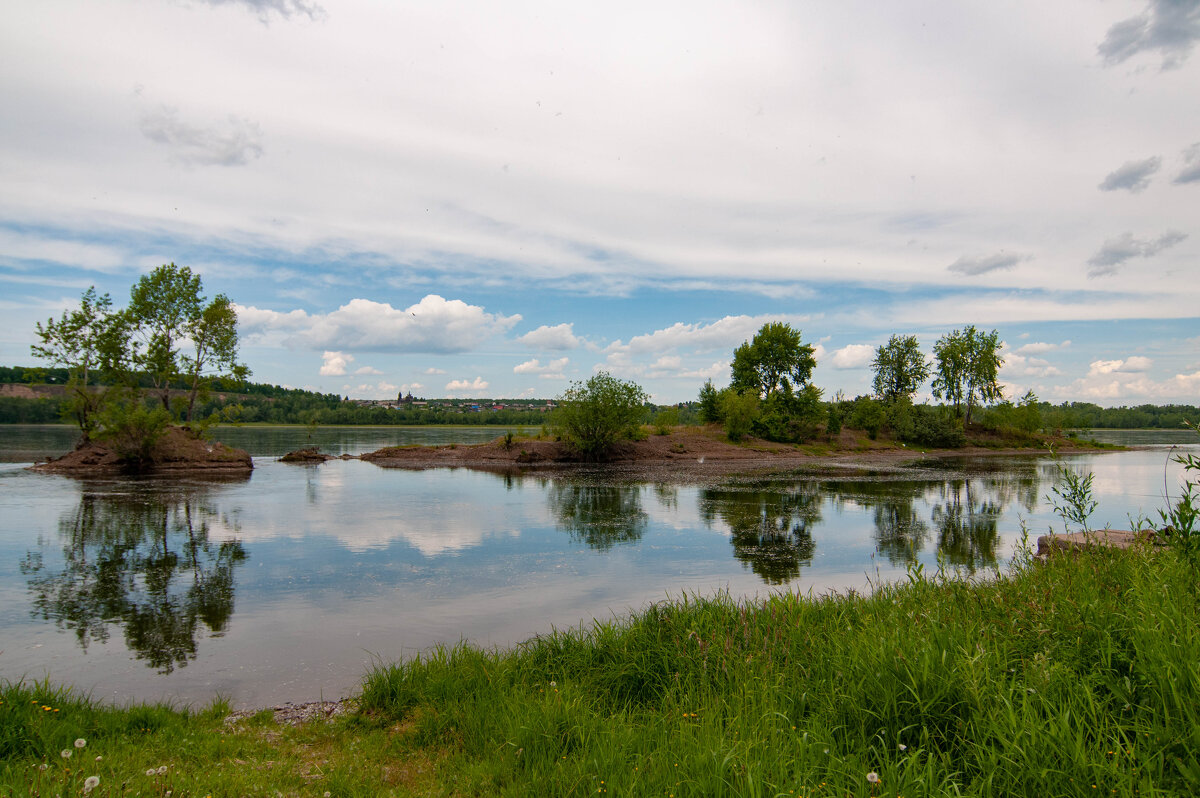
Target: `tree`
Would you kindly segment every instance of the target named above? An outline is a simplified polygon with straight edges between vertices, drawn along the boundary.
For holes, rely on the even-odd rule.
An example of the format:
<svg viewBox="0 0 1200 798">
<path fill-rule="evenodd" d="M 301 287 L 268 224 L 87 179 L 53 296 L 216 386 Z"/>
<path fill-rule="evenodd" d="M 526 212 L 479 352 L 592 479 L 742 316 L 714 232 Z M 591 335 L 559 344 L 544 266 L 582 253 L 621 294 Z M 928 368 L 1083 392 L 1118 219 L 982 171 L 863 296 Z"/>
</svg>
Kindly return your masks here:
<svg viewBox="0 0 1200 798">
<path fill-rule="evenodd" d="M 970 424 L 972 410 L 976 402 L 983 403 L 1003 398 L 1003 393 L 998 383 L 998 370 L 1004 364 L 999 352 L 1000 345 L 996 329 L 986 334 L 979 332 L 971 325 L 942 336 L 935 345 L 936 374 L 932 385 L 934 397 L 954 402 L 956 415 L 961 413 L 960 406 L 965 403 L 964 427 Z"/>
<path fill-rule="evenodd" d="M 915 335 L 900 336 L 892 335 L 887 344 L 879 347 L 871 364 L 875 372 L 873 388 L 876 396 L 889 403 L 893 403 L 903 397 L 911 397 L 930 375 L 930 365 L 921 352 Z"/>
<path fill-rule="evenodd" d="M 170 386 L 180 373 L 179 347 L 181 341 L 186 338 L 202 313 L 201 279 L 188 268 L 171 263 L 162 265 L 149 274 L 141 277 L 131 290 L 131 300 L 126 312 L 132 334 L 130 358 L 136 367 L 147 375 L 164 409 L 170 411 Z"/>
<path fill-rule="evenodd" d="M 584 383 L 576 382 L 558 398 L 558 406 L 550 420 L 551 427 L 587 459 L 599 459 L 607 455 L 619 440 L 629 437 L 636 431 L 646 413 L 646 404 L 649 400 L 648 394 L 636 383 L 619 380 L 607 372 L 599 372 Z"/>
<path fill-rule="evenodd" d="M 49 318 L 45 325 L 37 323 L 35 332 L 42 343 L 31 345 L 31 354 L 68 370 L 66 413 L 75 418 L 85 440 L 89 439 L 96 426 L 105 395 L 103 391 L 92 385 L 99 371 L 113 365 L 120 357 L 123 349 L 122 328 L 116 315 L 111 312 L 111 297 L 107 294 L 98 296 L 93 285 L 83 293 L 78 309 L 63 312 L 59 322 Z"/>
<path fill-rule="evenodd" d="M 237 363 L 238 338 L 237 333 L 237 315 L 232 303 L 225 295 L 221 294 L 205 307 L 189 326 L 188 331 L 194 347 L 192 354 L 185 354 L 180 358 L 189 382 L 189 396 L 185 420 L 190 424 L 197 395 L 206 387 L 212 378 L 227 375 L 242 381 L 251 373 L 245 365 Z"/>
<path fill-rule="evenodd" d="M 764 399 L 776 392 L 789 396 L 807 384 L 816 365 L 813 346 L 801 344 L 801 331 L 781 322 L 771 322 L 762 326 L 751 342 L 745 342 L 735 350 L 732 365 L 732 386 L 739 391 L 752 391 Z"/>
</svg>

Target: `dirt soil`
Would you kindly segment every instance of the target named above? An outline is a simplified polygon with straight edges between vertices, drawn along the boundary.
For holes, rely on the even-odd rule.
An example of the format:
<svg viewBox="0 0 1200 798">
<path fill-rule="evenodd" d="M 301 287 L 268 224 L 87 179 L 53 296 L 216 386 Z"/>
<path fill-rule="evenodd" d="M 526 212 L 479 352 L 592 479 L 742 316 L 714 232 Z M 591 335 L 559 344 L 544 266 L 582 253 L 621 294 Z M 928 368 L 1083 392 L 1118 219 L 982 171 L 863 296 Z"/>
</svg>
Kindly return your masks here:
<svg viewBox="0 0 1200 798">
<path fill-rule="evenodd" d="M 204 440 L 185 428 L 170 427 L 156 446 L 151 460 L 139 470 L 145 473 L 172 473 L 188 471 L 223 472 L 249 472 L 253 467 L 250 455 L 243 450 L 231 448 L 219 442 Z M 123 461 L 117 453 L 102 443 L 92 441 L 82 442 L 74 450 L 60 457 L 31 467 L 35 471 L 75 474 L 116 473 L 130 470 L 129 464 Z"/>
<path fill-rule="evenodd" d="M 889 470 L 913 465 L 930 458 L 1041 454 L 1047 450 L 1036 448 L 1011 449 L 970 447 L 950 450 L 921 450 L 890 442 L 869 440 L 865 434 L 845 429 L 835 440 L 796 445 L 748 439 L 738 444 L 730 443 L 718 427 L 677 428 L 667 435 L 650 435 L 642 441 L 628 441 L 619 445 L 602 464 L 582 461 L 567 444 L 551 440 L 515 439 L 507 446 L 502 437 L 485 444 L 389 447 L 361 455 L 357 458 L 388 468 L 424 469 L 443 467 L 459 467 L 509 473 L 593 465 L 611 474 L 665 481 L 691 481 L 732 474 L 794 468 L 838 471 L 851 470 Z M 1077 446 L 1064 438 L 1054 444 L 1056 451 L 1071 451 Z"/>
</svg>

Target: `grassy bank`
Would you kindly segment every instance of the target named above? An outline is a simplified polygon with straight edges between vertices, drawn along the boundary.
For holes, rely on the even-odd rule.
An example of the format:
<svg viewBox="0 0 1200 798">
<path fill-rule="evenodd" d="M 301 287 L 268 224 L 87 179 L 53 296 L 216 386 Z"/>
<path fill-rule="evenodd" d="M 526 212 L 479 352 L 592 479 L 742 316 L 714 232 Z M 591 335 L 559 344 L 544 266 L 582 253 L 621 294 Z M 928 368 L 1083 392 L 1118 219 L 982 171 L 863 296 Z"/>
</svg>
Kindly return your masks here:
<svg viewBox="0 0 1200 798">
<path fill-rule="evenodd" d="M 717 598 L 658 605 L 625 620 L 549 635 L 502 653 L 463 647 L 434 652 L 418 661 L 379 667 L 366 678 L 357 715 L 296 728 L 275 726 L 268 713 L 231 729 L 223 724 L 224 706 L 188 713 L 157 707 L 105 708 L 41 685 L 7 685 L 0 708 L 0 794 L 81 794 L 88 775 L 100 778 L 92 795 L 363 795 L 398 794 L 919 796 L 924 795 L 1180 795 L 1200 782 L 1200 627 L 1196 573 L 1173 548 L 1059 557 L 1042 566 L 1022 558 L 1005 578 L 972 584 L 914 572 L 906 584 L 882 587 L 872 594 L 806 599 L 783 595 L 755 605 Z"/>
</svg>

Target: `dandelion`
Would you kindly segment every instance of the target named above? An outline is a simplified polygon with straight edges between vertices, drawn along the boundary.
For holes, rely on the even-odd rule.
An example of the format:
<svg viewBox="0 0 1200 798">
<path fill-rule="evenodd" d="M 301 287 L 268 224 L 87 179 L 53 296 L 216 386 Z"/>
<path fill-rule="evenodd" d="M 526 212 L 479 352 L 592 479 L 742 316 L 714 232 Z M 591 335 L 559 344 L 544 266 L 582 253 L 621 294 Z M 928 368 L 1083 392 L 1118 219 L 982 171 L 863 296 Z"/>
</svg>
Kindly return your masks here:
<svg viewBox="0 0 1200 798">
<path fill-rule="evenodd" d="M 44 763 L 43 763 L 39 765 L 38 770 L 40 771 L 44 771 L 48 769 L 48 764 Z"/>
<path fill-rule="evenodd" d="M 77 749 L 83 749 L 86 745 L 86 740 L 82 738 L 79 738 L 74 741 L 74 747 Z"/>
<path fill-rule="evenodd" d="M 69 749 L 64 749 L 59 753 L 63 759 L 70 759 L 73 752 Z"/>
<path fill-rule="evenodd" d="M 872 771 L 866 775 L 866 779 L 869 783 L 873 784 L 877 784 L 880 782 L 880 778 L 876 772 Z"/>
<path fill-rule="evenodd" d="M 557 686 L 557 684 L 555 680 L 550 681 L 550 685 L 552 688 Z"/>
<path fill-rule="evenodd" d="M 100 781 L 99 776 L 90 776 L 85 780 L 83 788 L 84 794 L 89 793 L 99 785 Z"/>
<path fill-rule="evenodd" d="M 155 776 L 157 772 L 155 768 L 150 768 L 146 770 L 145 775 L 149 777 Z"/>
<path fill-rule="evenodd" d="M 168 767 L 165 765 L 161 765 L 157 770 L 157 775 L 165 775 L 168 771 Z"/>
<path fill-rule="evenodd" d="M 900 751 L 904 751 L 907 749 L 907 745 L 906 745 L 902 743 L 898 746 Z"/>
<path fill-rule="evenodd" d="M 103 757 L 99 755 L 95 757 L 95 761 L 100 762 L 98 761 L 102 761 Z"/>
</svg>

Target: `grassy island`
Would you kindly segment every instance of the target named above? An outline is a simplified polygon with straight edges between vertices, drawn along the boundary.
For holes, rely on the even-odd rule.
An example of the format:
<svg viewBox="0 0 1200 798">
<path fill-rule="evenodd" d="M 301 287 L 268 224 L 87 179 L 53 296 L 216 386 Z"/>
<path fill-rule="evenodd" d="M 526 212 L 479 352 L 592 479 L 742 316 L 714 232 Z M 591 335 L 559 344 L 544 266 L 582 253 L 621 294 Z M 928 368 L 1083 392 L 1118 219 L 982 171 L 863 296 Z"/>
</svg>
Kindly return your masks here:
<svg viewBox="0 0 1200 798">
<path fill-rule="evenodd" d="M 919 796 L 924 795 L 1181 795 L 1200 782 L 1200 604 L 1195 559 L 1181 546 L 1095 551 L 1038 562 L 1025 550 L 1006 573 L 975 582 L 913 570 L 905 583 L 880 586 L 869 595 L 777 596 L 760 603 L 693 597 L 649 607 L 627 618 L 541 636 L 511 650 L 441 649 L 409 662 L 375 667 L 347 714 L 294 726 L 277 724 L 270 710 L 230 724 L 225 704 L 193 711 L 157 706 L 106 707 L 47 684 L 7 683 L 0 704 L 0 795 L 80 794 L 94 776 L 93 795 L 587 795 Z"/>
</svg>

